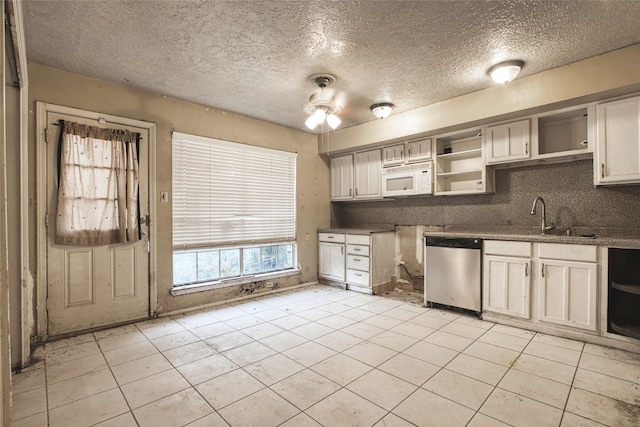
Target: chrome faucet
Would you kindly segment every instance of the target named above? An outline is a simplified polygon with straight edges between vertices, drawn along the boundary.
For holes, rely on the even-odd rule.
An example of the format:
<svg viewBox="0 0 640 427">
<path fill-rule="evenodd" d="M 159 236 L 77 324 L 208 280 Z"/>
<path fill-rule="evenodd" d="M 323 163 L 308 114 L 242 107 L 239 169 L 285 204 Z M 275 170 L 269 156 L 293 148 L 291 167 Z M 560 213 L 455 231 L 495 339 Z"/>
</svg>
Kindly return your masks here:
<svg viewBox="0 0 640 427">
<path fill-rule="evenodd" d="M 554 229 L 554 224 L 552 223 L 549 225 L 546 224 L 546 220 L 545 203 L 542 197 L 536 197 L 533 204 L 530 214 L 535 216 L 536 212 L 536 206 L 539 201 L 542 207 L 541 212 L 542 217 L 541 230 L 541 234 L 545 234 L 550 230 Z"/>
</svg>

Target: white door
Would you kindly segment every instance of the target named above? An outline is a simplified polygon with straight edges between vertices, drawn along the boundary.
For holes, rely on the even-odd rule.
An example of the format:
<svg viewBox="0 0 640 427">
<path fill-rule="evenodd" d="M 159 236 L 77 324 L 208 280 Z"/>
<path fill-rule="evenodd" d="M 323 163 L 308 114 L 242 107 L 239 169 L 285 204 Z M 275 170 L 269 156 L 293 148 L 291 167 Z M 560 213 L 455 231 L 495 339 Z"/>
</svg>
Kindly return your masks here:
<svg viewBox="0 0 640 427">
<path fill-rule="evenodd" d="M 362 199 L 381 198 L 381 152 L 378 148 L 378 150 L 356 153 L 354 158 L 355 170 L 355 199 Z"/>
<path fill-rule="evenodd" d="M 525 258 L 502 257 L 491 255 L 484 255 L 484 286 L 483 309 L 526 319 L 530 319 L 530 260 Z"/>
<path fill-rule="evenodd" d="M 331 200 L 349 200 L 353 198 L 353 156 L 351 154 L 332 158 L 330 161 L 331 181 Z"/>
<path fill-rule="evenodd" d="M 345 261 L 344 244 L 321 242 L 319 244 L 319 276 L 332 280 L 343 281 L 345 280 Z"/>
<path fill-rule="evenodd" d="M 530 136 L 530 131 L 529 120 L 523 120 L 517 122 L 506 124 L 487 127 L 486 148 L 487 146 L 487 164 L 516 160 L 528 159 L 530 156 L 529 142 Z"/>
<path fill-rule="evenodd" d="M 597 151 L 597 159 L 594 163 L 595 184 L 622 183 L 640 182 L 640 96 L 630 99 L 600 104 L 597 111 L 598 128 Z"/>
<path fill-rule="evenodd" d="M 563 261 L 540 259 L 541 267 L 539 305 L 539 320 L 556 324 L 594 331 L 596 327 L 597 263 L 591 263 Z"/>
<path fill-rule="evenodd" d="M 407 162 L 413 162 L 429 160 L 432 158 L 432 139 L 428 138 L 423 140 L 414 141 L 407 143 Z"/>
<path fill-rule="evenodd" d="M 47 149 L 46 153 L 47 239 L 47 262 L 46 266 L 47 284 L 48 336 L 54 336 L 149 317 L 149 229 L 144 220 L 149 212 L 149 194 L 148 190 L 149 174 L 149 151 L 150 137 L 148 129 L 108 122 L 103 124 L 97 120 L 46 111 L 46 133 Z M 54 244 L 58 181 L 59 140 L 61 128 L 58 123 L 61 119 L 103 128 L 126 129 L 140 134 L 139 155 L 139 194 L 141 241 L 98 246 L 69 246 Z"/>
<path fill-rule="evenodd" d="M 404 163 L 404 144 L 401 144 L 393 146 L 383 148 L 383 162 L 384 166 L 400 165 Z"/>
</svg>

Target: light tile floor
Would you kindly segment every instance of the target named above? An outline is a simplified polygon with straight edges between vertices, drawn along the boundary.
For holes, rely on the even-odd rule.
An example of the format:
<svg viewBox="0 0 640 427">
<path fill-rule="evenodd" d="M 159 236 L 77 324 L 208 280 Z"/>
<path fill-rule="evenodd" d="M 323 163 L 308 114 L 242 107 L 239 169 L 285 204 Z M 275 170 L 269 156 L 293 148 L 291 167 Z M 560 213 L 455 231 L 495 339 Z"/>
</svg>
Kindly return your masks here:
<svg viewBox="0 0 640 427">
<path fill-rule="evenodd" d="M 640 426 L 640 355 L 481 321 L 477 317 L 323 286 L 315 286 L 88 334 L 47 344 L 36 353 L 43 360 L 13 377 L 14 426 L 95 426 L 210 426 L 335 426 L 344 427 L 367 426 Z"/>
</svg>

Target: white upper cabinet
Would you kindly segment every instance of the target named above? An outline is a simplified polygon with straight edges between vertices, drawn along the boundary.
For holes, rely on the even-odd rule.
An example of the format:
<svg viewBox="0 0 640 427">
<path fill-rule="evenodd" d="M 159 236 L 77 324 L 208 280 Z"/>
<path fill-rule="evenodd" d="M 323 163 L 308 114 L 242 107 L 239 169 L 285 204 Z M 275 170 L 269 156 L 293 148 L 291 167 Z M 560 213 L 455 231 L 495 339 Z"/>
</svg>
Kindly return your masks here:
<svg viewBox="0 0 640 427">
<path fill-rule="evenodd" d="M 420 140 L 412 141 L 407 143 L 407 162 L 417 162 L 430 160 L 432 157 L 432 139 L 430 138 Z"/>
<path fill-rule="evenodd" d="M 518 160 L 530 159 L 530 142 L 531 138 L 530 125 L 530 120 L 522 120 L 516 122 L 492 126 L 487 127 L 486 137 L 485 141 L 486 145 L 486 164 L 492 164 Z"/>
<path fill-rule="evenodd" d="M 595 105 L 585 105 L 530 116 L 521 120 L 507 123 L 499 123 L 487 126 L 485 141 L 485 157 L 487 165 L 496 165 L 512 163 L 525 163 L 530 161 L 541 162 L 560 162 L 572 159 L 591 158 L 595 139 Z"/>
<path fill-rule="evenodd" d="M 597 147 L 594 162 L 594 185 L 601 185 L 625 183 L 640 183 L 640 96 L 632 98 L 600 104 L 597 108 Z"/>
<path fill-rule="evenodd" d="M 405 159 L 404 155 L 404 151 L 405 147 L 404 144 L 398 144 L 396 145 L 390 146 L 383 148 L 383 164 L 385 167 L 388 166 L 400 165 L 404 164 Z"/>
<path fill-rule="evenodd" d="M 369 151 L 356 153 L 354 158 L 355 172 L 355 188 L 354 193 L 355 199 L 363 199 L 382 198 L 381 189 L 381 151 L 378 149 Z"/>
<path fill-rule="evenodd" d="M 331 174 L 331 201 L 337 201 L 375 199 L 382 198 L 381 191 L 381 149 L 376 149 L 358 153 L 332 157 L 330 166 Z"/>
<path fill-rule="evenodd" d="M 330 167 L 331 175 L 331 201 L 348 200 L 353 199 L 353 155 L 351 154 L 331 158 L 331 163 Z"/>
</svg>

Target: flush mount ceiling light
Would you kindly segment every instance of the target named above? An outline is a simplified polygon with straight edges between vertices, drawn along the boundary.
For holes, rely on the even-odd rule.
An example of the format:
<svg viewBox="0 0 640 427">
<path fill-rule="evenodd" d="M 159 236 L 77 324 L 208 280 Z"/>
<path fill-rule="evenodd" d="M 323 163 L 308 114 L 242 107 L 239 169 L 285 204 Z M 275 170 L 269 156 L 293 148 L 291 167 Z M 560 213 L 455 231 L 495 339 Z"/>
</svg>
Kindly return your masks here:
<svg viewBox="0 0 640 427">
<path fill-rule="evenodd" d="M 340 125 L 341 121 L 337 115 L 343 110 L 339 105 L 337 105 L 329 93 L 325 89 L 336 81 L 335 77 L 327 74 L 314 74 L 308 78 L 321 89 L 310 96 L 308 103 L 304 105 L 303 109 L 309 116 L 305 122 L 305 125 L 312 130 L 318 125 L 326 121 L 331 128 L 335 129 Z"/>
<path fill-rule="evenodd" d="M 383 119 L 390 115 L 392 111 L 395 106 L 391 103 L 379 103 L 371 106 L 370 108 L 372 112 L 377 118 L 382 119 Z"/>
<path fill-rule="evenodd" d="M 508 61 L 494 65 L 488 71 L 489 75 L 491 76 L 494 81 L 500 84 L 506 84 L 515 79 L 520 72 L 523 66 L 524 66 L 524 62 L 519 60 L 514 60 L 512 61 Z"/>
</svg>

